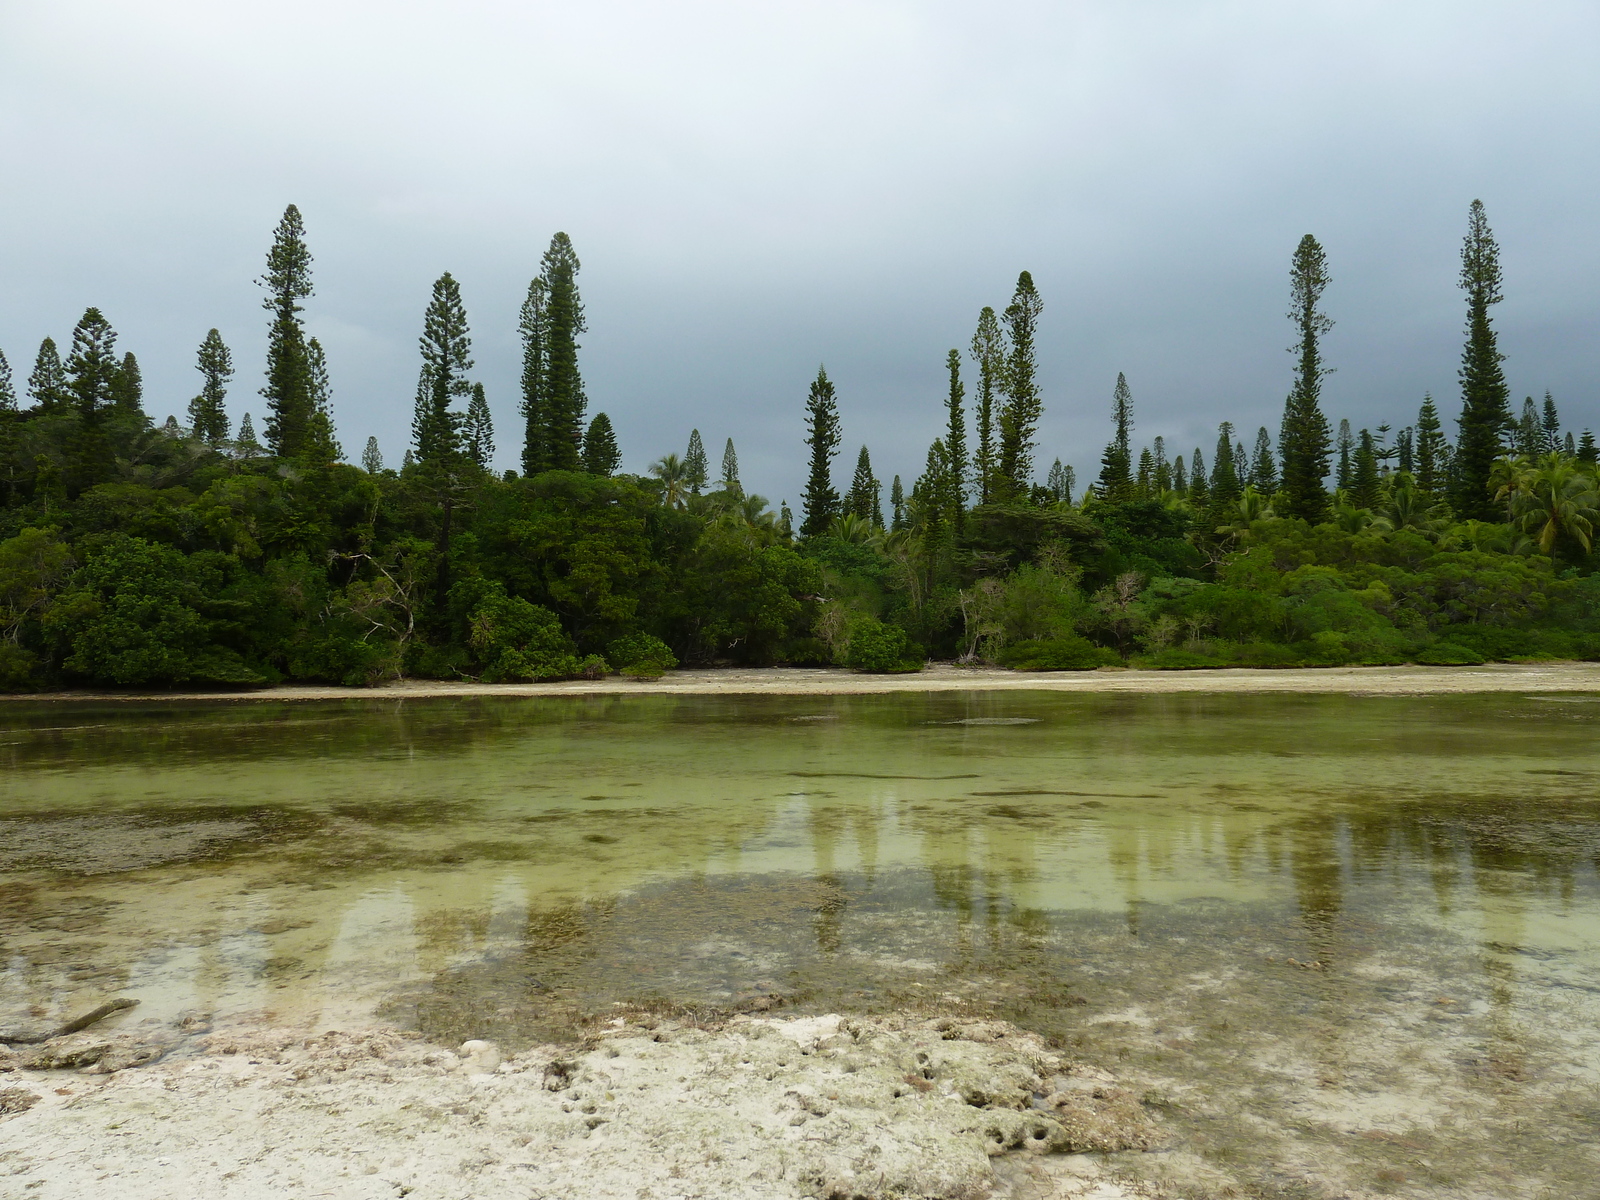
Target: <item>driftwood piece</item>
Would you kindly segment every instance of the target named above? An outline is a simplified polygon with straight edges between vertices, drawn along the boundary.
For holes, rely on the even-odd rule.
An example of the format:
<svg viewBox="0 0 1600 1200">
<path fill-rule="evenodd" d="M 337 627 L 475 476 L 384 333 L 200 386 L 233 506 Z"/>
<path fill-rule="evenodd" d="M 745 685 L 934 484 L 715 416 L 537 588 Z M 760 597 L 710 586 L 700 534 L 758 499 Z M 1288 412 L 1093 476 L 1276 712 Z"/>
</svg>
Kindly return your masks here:
<svg viewBox="0 0 1600 1200">
<path fill-rule="evenodd" d="M 17 1045 L 39 1044 L 55 1038 L 78 1032 L 113 1014 L 136 1006 L 140 1001 L 128 998 L 118 998 L 100 1006 L 89 1012 L 52 1030 L 36 1033 L 0 1031 L 0 1044 Z"/>
</svg>

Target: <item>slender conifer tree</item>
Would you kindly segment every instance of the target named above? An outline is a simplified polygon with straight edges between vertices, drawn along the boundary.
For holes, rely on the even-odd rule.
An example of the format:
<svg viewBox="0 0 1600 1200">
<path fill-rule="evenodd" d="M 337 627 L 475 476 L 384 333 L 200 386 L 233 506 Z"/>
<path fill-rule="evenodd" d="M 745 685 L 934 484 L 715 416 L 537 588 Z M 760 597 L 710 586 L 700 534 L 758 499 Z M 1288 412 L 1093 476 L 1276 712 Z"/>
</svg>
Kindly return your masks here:
<svg viewBox="0 0 1600 1200">
<path fill-rule="evenodd" d="M 1258 429 L 1254 451 L 1251 461 L 1250 483 L 1262 496 L 1271 496 L 1278 488 L 1278 479 L 1269 430 L 1263 426 Z"/>
<path fill-rule="evenodd" d="M 905 497 L 901 478 L 898 474 L 893 477 L 891 489 L 892 523 L 891 529 L 898 532 L 906 527 L 905 506 Z"/>
<path fill-rule="evenodd" d="M 996 402 L 1005 369 L 1005 341 L 993 307 L 983 307 L 969 352 L 978 371 L 975 420 L 977 442 L 973 466 L 979 504 L 985 504 L 994 500 L 998 470 L 998 453 L 996 419 Z"/>
<path fill-rule="evenodd" d="M 302 217 L 297 207 L 289 204 L 276 230 L 265 273 L 258 282 L 268 292 L 262 304 L 273 315 L 269 330 L 266 386 L 260 390 L 268 405 L 266 433 L 270 450 L 280 457 L 296 457 L 303 452 L 314 407 L 300 301 L 313 293 L 310 270 L 312 259 L 306 244 Z"/>
<path fill-rule="evenodd" d="M 1353 483 L 1353 459 L 1356 443 L 1349 420 L 1341 418 L 1334 448 L 1336 456 L 1335 482 L 1338 489 L 1348 489 Z"/>
<path fill-rule="evenodd" d="M 1368 429 L 1361 429 L 1354 457 L 1352 480 L 1349 490 L 1350 501 L 1356 508 L 1376 509 L 1380 499 L 1380 478 L 1374 437 Z"/>
<path fill-rule="evenodd" d="M 0 352 L 0 412 L 18 412 L 18 406 L 11 367 L 3 352 Z"/>
<path fill-rule="evenodd" d="M 450 463 L 461 452 L 464 413 L 452 409 L 455 402 L 471 396 L 471 384 L 466 375 L 472 368 L 470 332 L 458 283 L 448 271 L 434 283 L 419 344 L 422 360 L 413 433 L 417 461 L 425 465 Z"/>
<path fill-rule="evenodd" d="M 1034 448 L 1038 423 L 1042 415 L 1042 398 L 1037 378 L 1036 343 L 1037 327 L 1043 304 L 1029 272 L 1020 273 L 1013 299 L 1003 314 L 1008 346 L 1003 377 L 1005 401 L 999 414 L 1000 444 L 999 472 L 1005 500 L 1017 500 L 1027 497 L 1032 481 Z"/>
<path fill-rule="evenodd" d="M 365 449 L 362 455 L 362 467 L 368 474 L 377 475 L 383 468 L 383 459 L 377 440 L 375 436 L 369 436 Z"/>
<path fill-rule="evenodd" d="M 806 538 L 827 532 L 840 510 L 840 496 L 832 485 L 831 464 L 838 451 L 841 433 L 835 390 L 824 369 L 820 367 L 818 375 L 811 386 L 807 404 L 807 445 L 810 449 L 810 463 L 807 484 L 802 500 L 804 516 L 799 533 Z"/>
<path fill-rule="evenodd" d="M 332 412 L 331 384 L 324 352 L 318 340 L 313 336 L 307 343 L 307 367 L 312 405 L 312 413 L 301 454 L 309 462 L 319 465 L 326 465 L 340 461 L 344 455 L 336 437 Z"/>
<path fill-rule="evenodd" d="M 1284 515 L 1318 523 L 1326 517 L 1328 502 L 1324 480 L 1328 472 L 1329 426 L 1320 406 L 1322 380 L 1330 371 L 1322 357 L 1321 338 L 1333 328 L 1333 322 L 1320 310 L 1321 297 L 1331 281 L 1323 249 L 1311 234 L 1303 236 L 1293 256 L 1291 272 L 1291 308 L 1288 316 L 1297 329 L 1298 340 L 1290 349 L 1297 359 L 1294 385 L 1286 402 L 1279 440 L 1279 454 L 1282 465 L 1282 507 Z"/>
<path fill-rule="evenodd" d="M 112 407 L 119 415 L 140 418 L 145 418 L 142 402 L 143 394 L 142 372 L 135 356 L 129 351 L 123 357 L 113 378 L 111 389 Z"/>
<path fill-rule="evenodd" d="M 196 366 L 203 379 L 201 392 L 189 402 L 188 412 L 194 436 L 213 446 L 226 441 L 229 435 L 229 420 L 225 406 L 228 385 L 234 373 L 230 350 L 223 342 L 216 328 L 209 331 L 198 350 Z"/>
<path fill-rule="evenodd" d="M 519 331 L 523 344 L 523 361 L 521 377 L 521 410 L 524 420 L 523 473 L 530 477 L 549 469 L 550 455 L 546 444 L 547 426 L 545 397 L 547 368 L 546 340 L 547 283 L 541 275 L 532 281 L 520 312 Z"/>
<path fill-rule="evenodd" d="M 1124 373 L 1119 372 L 1114 388 L 1112 413 L 1113 437 L 1104 451 L 1098 491 L 1101 498 L 1113 502 L 1121 502 L 1131 499 L 1134 485 L 1131 457 L 1131 433 L 1133 425 L 1133 400 Z"/>
<path fill-rule="evenodd" d="M 730 494 L 741 495 L 743 491 L 740 479 L 737 453 L 731 437 L 726 440 L 722 461 L 721 484 L 722 489 Z"/>
<path fill-rule="evenodd" d="M 1457 443 L 1452 463 L 1451 504 L 1460 519 L 1500 520 L 1502 513 L 1490 490 L 1490 478 L 1495 460 L 1504 452 L 1504 435 L 1512 425 L 1508 389 L 1501 365 L 1502 361 L 1489 309 L 1502 299 L 1502 278 L 1498 258 L 1499 252 L 1480 200 L 1474 200 L 1469 210 L 1469 229 L 1463 245 L 1460 284 L 1468 299 L 1467 334 L 1459 375 L 1463 398 Z"/>
<path fill-rule="evenodd" d="M 955 349 L 949 349 L 946 361 L 949 383 L 946 401 L 947 414 L 946 445 L 954 482 L 955 521 L 958 528 L 963 525 L 967 499 L 967 483 L 971 467 L 968 457 L 964 401 L 965 390 L 960 373 L 960 353 Z"/>
<path fill-rule="evenodd" d="M 54 411 L 66 405 L 70 397 L 65 371 L 54 339 L 46 336 L 41 343 L 36 360 L 28 381 L 28 395 L 34 401 L 38 411 L 42 413 Z"/>
<path fill-rule="evenodd" d="M 1415 428 L 1416 482 L 1421 491 L 1430 496 L 1440 495 L 1444 485 L 1444 455 L 1446 444 L 1441 425 L 1431 394 L 1426 394 L 1421 406 Z"/>
<path fill-rule="evenodd" d="M 1562 448 L 1561 424 L 1556 404 L 1550 391 L 1544 393 L 1541 420 L 1541 427 L 1544 437 L 1544 450 L 1549 453 L 1559 452 Z"/>
<path fill-rule="evenodd" d="M 578 361 L 579 335 L 586 331 L 584 311 L 576 282 L 580 264 L 567 233 L 557 232 L 541 263 L 547 291 L 544 334 L 545 356 L 544 396 L 542 402 L 549 467 L 573 471 L 579 467 L 580 447 L 587 401 Z"/>
<path fill-rule="evenodd" d="M 684 460 L 685 480 L 692 495 L 700 495 L 708 481 L 709 471 L 708 460 L 698 428 L 692 430 Z"/>
<path fill-rule="evenodd" d="M 591 420 L 585 434 L 583 453 L 583 469 L 590 474 L 608 477 L 615 474 L 620 465 L 620 455 L 612 425 L 606 413 L 600 412 Z"/>
<path fill-rule="evenodd" d="M 465 418 L 465 437 L 467 454 L 477 466 L 487 470 L 492 461 L 495 451 L 492 415 L 487 403 L 484 385 L 480 381 L 472 385 L 471 396 Z"/>
</svg>

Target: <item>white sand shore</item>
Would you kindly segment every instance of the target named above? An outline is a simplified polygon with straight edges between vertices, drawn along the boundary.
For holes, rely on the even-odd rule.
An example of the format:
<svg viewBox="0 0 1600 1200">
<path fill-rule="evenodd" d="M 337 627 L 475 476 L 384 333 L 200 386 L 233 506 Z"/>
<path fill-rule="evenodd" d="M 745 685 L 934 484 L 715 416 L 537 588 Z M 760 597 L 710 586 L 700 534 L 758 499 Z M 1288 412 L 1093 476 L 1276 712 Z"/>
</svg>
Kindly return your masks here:
<svg viewBox="0 0 1600 1200">
<path fill-rule="evenodd" d="M 1600 662 L 1554 662 L 1531 664 L 1494 664 L 1475 667 L 1342 667 L 1321 669 L 1160 671 L 1106 669 L 1084 672 L 1025 672 L 935 664 L 918 674 L 864 675 L 837 668 L 744 668 L 680 670 L 654 681 L 615 679 L 526 684 L 407 680 L 369 689 L 319 685 L 290 685 L 253 690 L 77 691 L 0 695 L 0 701 L 87 701 L 213 700 L 235 702 L 346 699 L 397 699 L 482 696 L 757 695 L 847 695 L 897 692 L 1030 691 L 1156 694 L 1205 693 L 1270 693 L 1398 695 L 1522 692 L 1600 692 Z"/>
</svg>

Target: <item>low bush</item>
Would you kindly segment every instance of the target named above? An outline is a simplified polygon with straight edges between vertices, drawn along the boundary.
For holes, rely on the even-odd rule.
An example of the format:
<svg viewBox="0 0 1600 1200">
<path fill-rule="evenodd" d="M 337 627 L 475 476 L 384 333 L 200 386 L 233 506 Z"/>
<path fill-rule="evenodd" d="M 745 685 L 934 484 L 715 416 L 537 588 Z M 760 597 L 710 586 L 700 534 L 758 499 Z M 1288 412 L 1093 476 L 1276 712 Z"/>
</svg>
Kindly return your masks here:
<svg viewBox="0 0 1600 1200">
<path fill-rule="evenodd" d="M 845 655 L 845 664 L 858 671 L 870 673 L 906 673 L 920 671 L 923 665 L 919 649 L 912 644 L 905 630 L 897 626 L 886 624 L 875 618 L 868 617 L 860 620 L 852 627 Z"/>
<path fill-rule="evenodd" d="M 634 633 L 614 640 L 607 648 L 606 660 L 622 675 L 638 678 L 657 678 L 678 666 L 678 660 L 669 647 L 658 638 L 644 633 Z"/>
<path fill-rule="evenodd" d="M 1108 665 L 1120 665 L 1121 659 L 1114 651 L 1098 646 L 1078 635 L 1069 634 L 1056 637 L 1021 641 L 1007 647 L 995 657 L 999 665 L 1020 671 L 1091 670 Z"/>
</svg>

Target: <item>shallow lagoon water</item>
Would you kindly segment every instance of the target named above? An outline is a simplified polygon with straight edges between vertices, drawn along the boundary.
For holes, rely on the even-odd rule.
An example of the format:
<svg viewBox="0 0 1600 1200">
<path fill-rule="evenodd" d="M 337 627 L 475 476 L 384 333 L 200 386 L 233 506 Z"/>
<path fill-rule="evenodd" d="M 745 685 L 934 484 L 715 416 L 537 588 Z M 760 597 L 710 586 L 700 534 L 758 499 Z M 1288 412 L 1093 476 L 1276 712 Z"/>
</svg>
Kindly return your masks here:
<svg viewBox="0 0 1600 1200">
<path fill-rule="evenodd" d="M 326 1028 L 396 1021 L 445 1040 L 484 1035 L 512 1045 L 577 1035 L 620 1002 L 669 1010 L 957 1008 L 1003 1015 L 1137 1081 L 1176 1131 L 1172 1150 L 1139 1166 L 1260 1195 L 1321 1196 L 1340 1186 L 1433 1195 L 1586 1195 L 1600 1156 L 1600 697 L 1117 696 L 1034 693 L 911 694 L 864 697 L 638 697 L 139 705 L 8 704 L 0 713 L 0 1028 L 73 1014 L 116 994 L 143 1001 L 127 1021 L 171 1022 L 201 1012 L 221 1028 L 269 1021 Z"/>
</svg>

